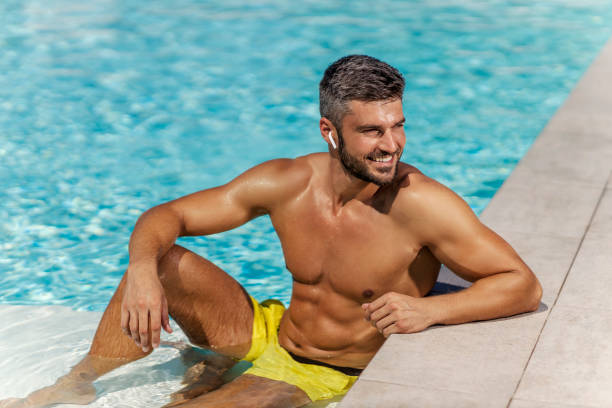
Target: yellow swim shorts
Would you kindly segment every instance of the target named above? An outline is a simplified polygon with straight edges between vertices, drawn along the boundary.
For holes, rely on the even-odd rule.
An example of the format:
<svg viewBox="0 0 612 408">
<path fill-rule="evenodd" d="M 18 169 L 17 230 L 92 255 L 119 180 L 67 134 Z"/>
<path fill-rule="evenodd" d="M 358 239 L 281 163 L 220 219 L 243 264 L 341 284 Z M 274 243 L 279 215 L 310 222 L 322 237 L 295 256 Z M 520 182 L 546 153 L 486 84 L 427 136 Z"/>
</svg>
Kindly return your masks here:
<svg viewBox="0 0 612 408">
<path fill-rule="evenodd" d="M 254 364 L 245 373 L 288 383 L 296 386 L 305 392 L 312 401 L 326 399 L 345 394 L 359 377 L 346 374 L 332 368 L 316 364 L 308 364 L 295 361 L 287 351 L 278 344 L 278 330 L 285 307 L 280 301 L 271 299 L 260 303 L 251 297 L 254 309 L 253 331 L 251 348 L 244 359 Z"/>
</svg>

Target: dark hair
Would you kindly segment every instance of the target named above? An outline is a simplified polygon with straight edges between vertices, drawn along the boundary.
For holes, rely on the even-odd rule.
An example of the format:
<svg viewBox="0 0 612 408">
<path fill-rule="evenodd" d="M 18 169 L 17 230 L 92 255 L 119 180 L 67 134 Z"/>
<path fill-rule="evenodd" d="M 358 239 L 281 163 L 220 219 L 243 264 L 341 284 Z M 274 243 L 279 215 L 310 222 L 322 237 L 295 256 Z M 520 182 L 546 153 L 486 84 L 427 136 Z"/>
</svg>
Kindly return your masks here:
<svg viewBox="0 0 612 408">
<path fill-rule="evenodd" d="M 400 72 L 390 65 L 375 58 L 365 55 L 350 55 L 341 58 L 333 63 L 327 68 L 319 85 L 320 115 L 330 120 L 335 127 L 340 131 L 343 117 L 349 112 L 348 102 L 352 100 L 367 101 L 376 101 L 392 99 L 402 99 L 405 81 Z"/>
</svg>

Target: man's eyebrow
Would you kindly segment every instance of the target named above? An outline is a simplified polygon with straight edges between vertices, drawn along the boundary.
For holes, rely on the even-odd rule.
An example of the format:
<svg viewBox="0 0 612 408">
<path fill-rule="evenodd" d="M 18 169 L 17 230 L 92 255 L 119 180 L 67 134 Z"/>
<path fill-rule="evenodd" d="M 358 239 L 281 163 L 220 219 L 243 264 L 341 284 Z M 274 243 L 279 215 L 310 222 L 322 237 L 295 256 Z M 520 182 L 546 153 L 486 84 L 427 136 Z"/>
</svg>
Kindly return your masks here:
<svg viewBox="0 0 612 408">
<path fill-rule="evenodd" d="M 381 126 L 373 124 L 365 124 L 363 125 L 357 126 L 356 129 L 357 131 L 372 130 L 381 130 L 382 128 Z M 402 118 L 402 119 L 395 123 L 393 126 L 403 125 L 406 122 L 405 118 Z"/>
<path fill-rule="evenodd" d="M 382 129 L 382 127 L 378 125 L 368 124 L 364 125 L 361 125 L 356 128 L 357 131 L 370 130 L 378 130 Z"/>
</svg>

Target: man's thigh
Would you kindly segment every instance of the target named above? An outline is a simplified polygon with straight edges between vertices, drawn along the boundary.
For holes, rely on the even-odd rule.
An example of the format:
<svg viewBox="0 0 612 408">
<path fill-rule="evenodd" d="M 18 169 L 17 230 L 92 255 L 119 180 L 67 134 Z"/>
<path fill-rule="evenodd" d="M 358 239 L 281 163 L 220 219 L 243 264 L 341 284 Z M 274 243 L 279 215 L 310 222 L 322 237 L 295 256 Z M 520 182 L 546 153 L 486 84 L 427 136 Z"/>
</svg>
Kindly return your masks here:
<svg viewBox="0 0 612 408">
<path fill-rule="evenodd" d="M 208 393 L 177 406 L 181 408 L 250 408 L 254 407 L 263 408 L 286 408 L 299 407 L 309 403 L 310 400 L 306 393 L 295 386 L 281 381 L 277 381 L 247 374 L 244 374 L 231 382 L 214 391 Z"/>
<path fill-rule="evenodd" d="M 249 296 L 245 289 L 232 277 L 208 260 L 182 247 L 174 245 L 161 260 L 159 266 L 159 274 L 168 302 L 169 313 L 184 331 L 192 343 L 204 347 L 208 347 L 228 356 L 239 358 L 244 357 L 250 348 L 253 324 L 253 307 Z"/>
</svg>

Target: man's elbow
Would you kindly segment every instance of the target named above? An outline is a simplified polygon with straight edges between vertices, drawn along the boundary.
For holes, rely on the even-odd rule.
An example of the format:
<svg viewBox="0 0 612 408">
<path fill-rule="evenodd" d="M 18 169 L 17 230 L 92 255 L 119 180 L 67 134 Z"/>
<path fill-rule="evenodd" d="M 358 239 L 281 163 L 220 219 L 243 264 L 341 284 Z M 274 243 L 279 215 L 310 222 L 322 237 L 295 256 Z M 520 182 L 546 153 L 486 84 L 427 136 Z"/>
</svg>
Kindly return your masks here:
<svg viewBox="0 0 612 408">
<path fill-rule="evenodd" d="M 529 270 L 526 274 L 526 278 L 525 301 L 525 312 L 532 312 L 538 310 L 541 300 L 543 292 L 542 286 L 536 276 Z"/>
<path fill-rule="evenodd" d="M 143 224 L 147 224 L 149 229 L 152 228 L 160 228 L 166 231 L 174 231 L 177 236 L 182 236 L 184 229 L 184 222 L 182 214 L 172 207 L 171 203 L 162 203 L 151 208 L 142 213 L 136 222 L 136 226 L 142 226 Z"/>
</svg>

